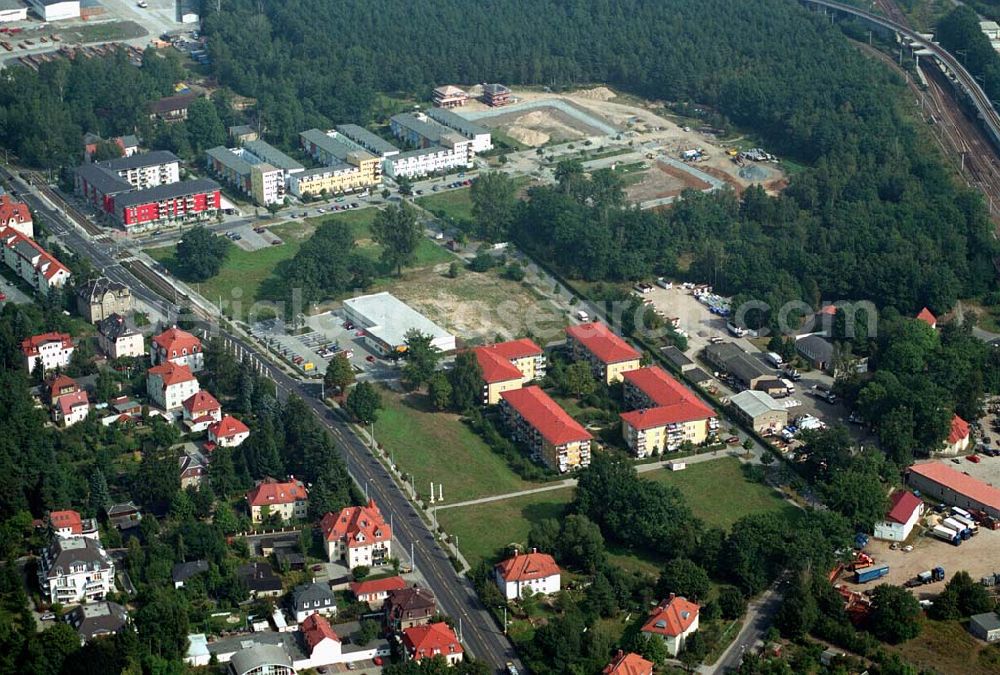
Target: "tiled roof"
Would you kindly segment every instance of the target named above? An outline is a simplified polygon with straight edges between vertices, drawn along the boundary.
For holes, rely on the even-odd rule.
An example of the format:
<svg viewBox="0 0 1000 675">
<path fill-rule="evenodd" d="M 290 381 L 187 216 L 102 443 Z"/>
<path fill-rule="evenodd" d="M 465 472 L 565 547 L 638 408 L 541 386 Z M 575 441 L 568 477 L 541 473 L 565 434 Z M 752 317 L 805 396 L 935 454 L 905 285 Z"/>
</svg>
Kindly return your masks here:
<svg viewBox="0 0 1000 675">
<path fill-rule="evenodd" d="M 691 413 L 699 416 L 690 419 L 699 419 L 703 417 L 711 417 L 716 414 L 697 397 L 695 393 L 673 378 L 658 366 L 651 366 L 621 374 L 627 382 L 634 386 L 652 400 L 655 405 L 662 406 L 674 406 L 683 405 L 690 409 Z"/>
<path fill-rule="evenodd" d="M 9 222 L 24 223 L 31 222 L 31 216 L 27 205 L 21 202 L 14 201 L 9 195 L 4 194 L 0 196 L 0 224 L 5 224 Z"/>
<path fill-rule="evenodd" d="M 968 423 L 956 414 L 953 417 L 951 421 L 950 430 L 948 438 L 948 444 L 953 445 L 961 441 L 969 436 L 969 427 Z"/>
<path fill-rule="evenodd" d="M 715 415 L 711 413 L 706 414 L 703 408 L 684 403 L 675 405 L 636 410 L 620 414 L 620 418 L 630 426 L 637 430 L 653 429 L 671 424 L 679 424 L 699 420 L 703 420 Z"/>
<path fill-rule="evenodd" d="M 506 582 L 523 581 L 528 580 L 541 579 L 560 574 L 561 570 L 551 555 L 533 552 L 524 554 L 519 554 L 497 564 L 496 568 Z"/>
<path fill-rule="evenodd" d="M 433 593 L 428 589 L 414 585 L 389 591 L 386 602 L 392 615 L 396 617 L 401 617 L 405 614 L 409 614 L 423 612 L 428 615 L 432 614 L 436 608 L 436 599 Z"/>
<path fill-rule="evenodd" d="M 82 519 L 79 513 L 74 510 L 62 510 L 60 511 L 54 511 L 49 514 L 49 522 L 53 529 L 59 530 L 69 528 L 73 534 L 82 534 Z"/>
<path fill-rule="evenodd" d="M 893 521 L 902 524 L 906 524 L 912 515 L 921 505 L 922 501 L 911 492 L 903 490 L 897 492 L 892 496 L 890 509 L 886 516 L 887 520 Z"/>
<path fill-rule="evenodd" d="M 399 576 L 391 577 L 367 581 L 356 582 L 350 583 L 350 588 L 353 594 L 358 597 L 374 594 L 385 593 L 389 591 L 401 589 L 406 587 L 406 582 Z"/>
<path fill-rule="evenodd" d="M 201 347 L 201 342 L 197 337 L 190 333 L 173 326 L 162 333 L 152 338 L 153 343 L 164 350 L 169 354 L 175 351 L 180 354 L 183 349 L 187 348 L 190 353 L 192 347 Z"/>
<path fill-rule="evenodd" d="M 60 411 L 64 416 L 72 413 L 73 409 L 82 405 L 89 406 L 89 399 L 86 391 L 81 390 L 61 396 L 58 400 L 58 404 Z"/>
<path fill-rule="evenodd" d="M 276 504 L 290 504 L 307 498 L 308 492 L 302 482 L 294 479 L 286 482 L 279 482 L 272 478 L 268 477 L 248 492 L 247 499 L 251 506 L 262 506 Z"/>
<path fill-rule="evenodd" d="M 441 622 L 426 625 L 410 627 L 403 630 L 403 643 L 409 653 L 413 655 L 414 660 L 419 660 L 423 658 L 433 658 L 437 653 L 445 656 L 449 654 L 462 653 L 463 649 L 455 633 L 447 623 Z"/>
<path fill-rule="evenodd" d="M 651 633 L 675 637 L 687 630 L 698 617 L 700 606 L 682 597 L 672 597 L 660 604 L 651 614 L 649 618 L 642 628 L 642 632 Z"/>
<path fill-rule="evenodd" d="M 117 313 L 113 313 L 98 323 L 98 331 L 105 337 L 112 342 L 116 342 L 119 338 L 136 335 L 139 333 L 130 327 L 129 327 L 124 317 Z"/>
<path fill-rule="evenodd" d="M 54 400 L 58 398 L 64 390 L 71 392 L 79 389 L 78 383 L 73 379 L 63 374 L 59 374 L 50 382 L 50 399 Z"/>
<path fill-rule="evenodd" d="M 489 384 L 514 380 L 523 378 L 522 372 L 507 359 L 486 347 L 477 347 L 474 351 L 482 374 L 483 380 Z"/>
<path fill-rule="evenodd" d="M 1000 510 L 1000 489 L 958 471 L 943 463 L 934 461 L 914 465 L 910 468 L 911 472 L 924 477 L 952 490 L 970 499 L 992 508 Z"/>
<path fill-rule="evenodd" d="M 316 613 L 307 617 L 300 625 L 303 636 L 311 652 L 317 645 L 325 639 L 330 639 L 337 642 L 342 642 L 326 618 L 320 614 Z"/>
<path fill-rule="evenodd" d="M 194 94 L 184 94 L 163 98 L 149 103 L 148 108 L 150 113 L 159 114 L 187 109 L 198 97 Z"/>
<path fill-rule="evenodd" d="M 221 409 L 221 405 L 214 396 L 205 390 L 201 390 L 184 401 L 182 405 L 192 416 L 198 413 Z"/>
<path fill-rule="evenodd" d="M 197 379 L 186 365 L 179 365 L 168 361 L 157 366 L 150 368 L 147 372 L 149 376 L 159 376 L 162 380 L 164 388 L 165 387 Z"/>
<path fill-rule="evenodd" d="M 488 350 L 499 355 L 508 360 L 512 361 L 517 359 L 535 356 L 539 356 L 543 354 L 543 350 L 531 340 L 526 338 L 503 342 L 478 348 Z"/>
<path fill-rule="evenodd" d="M 613 333 L 606 325 L 598 322 L 592 322 L 569 327 L 566 330 L 567 335 L 575 340 L 602 362 L 607 364 L 640 359 L 639 353 L 618 336 Z"/>
<path fill-rule="evenodd" d="M 22 341 L 21 346 L 22 352 L 26 357 L 37 355 L 41 346 L 54 342 L 61 342 L 62 349 L 69 349 L 73 347 L 71 335 L 63 333 L 50 332 L 43 334 L 32 336 Z"/>
<path fill-rule="evenodd" d="M 501 393 L 501 398 L 505 401 L 530 425 L 552 445 L 559 446 L 572 442 L 589 440 L 593 437 L 575 420 L 536 385 L 524 388 Z"/>
<path fill-rule="evenodd" d="M 603 675 L 652 675 L 654 664 L 635 653 L 630 652 L 620 654 L 607 666 L 603 669 Z"/>
<path fill-rule="evenodd" d="M 358 506 L 346 507 L 336 514 L 328 512 L 321 520 L 321 530 L 326 541 L 338 540 L 346 538 L 348 547 L 367 546 L 377 542 L 391 540 L 391 529 L 372 499 L 366 506 Z"/>
<path fill-rule="evenodd" d="M 229 415 L 225 415 L 220 421 L 210 425 L 209 430 L 210 435 L 215 438 L 228 438 L 250 432 L 249 428 L 241 421 Z"/>
<path fill-rule="evenodd" d="M 925 307 L 917 314 L 916 318 L 926 323 L 932 327 L 935 327 L 937 320 L 933 313 L 926 307 Z"/>
</svg>

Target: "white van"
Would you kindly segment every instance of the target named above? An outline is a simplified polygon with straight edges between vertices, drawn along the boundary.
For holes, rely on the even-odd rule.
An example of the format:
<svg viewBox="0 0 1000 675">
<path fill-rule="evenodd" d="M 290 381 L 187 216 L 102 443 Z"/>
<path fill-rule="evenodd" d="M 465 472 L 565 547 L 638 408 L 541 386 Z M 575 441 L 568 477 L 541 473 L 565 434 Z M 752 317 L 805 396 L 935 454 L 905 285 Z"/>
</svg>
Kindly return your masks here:
<svg viewBox="0 0 1000 675">
<path fill-rule="evenodd" d="M 589 322 L 590 320 L 589 314 L 586 311 L 578 310 L 574 315 L 576 319 L 582 322 Z"/>
</svg>

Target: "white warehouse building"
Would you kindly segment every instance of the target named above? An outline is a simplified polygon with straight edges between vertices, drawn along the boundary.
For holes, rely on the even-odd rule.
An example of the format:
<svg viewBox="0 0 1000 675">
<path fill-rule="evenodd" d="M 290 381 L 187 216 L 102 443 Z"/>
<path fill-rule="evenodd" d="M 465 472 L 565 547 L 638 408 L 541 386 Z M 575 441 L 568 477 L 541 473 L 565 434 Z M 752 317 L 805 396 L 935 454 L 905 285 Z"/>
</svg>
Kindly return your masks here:
<svg viewBox="0 0 1000 675">
<path fill-rule="evenodd" d="M 344 300 L 344 313 L 346 318 L 364 330 L 366 341 L 383 354 L 389 354 L 399 350 L 405 345 L 407 332 L 414 330 L 431 337 L 431 345 L 444 353 L 456 350 L 456 337 L 398 299 L 387 291 Z"/>
<path fill-rule="evenodd" d="M 79 0 L 29 0 L 32 8 L 39 17 L 44 21 L 48 22 L 67 19 L 77 19 L 81 16 Z"/>
<path fill-rule="evenodd" d="M 27 20 L 27 6 L 19 0 L 0 0 L 0 23 L 6 23 L 18 21 L 23 21 Z"/>
</svg>

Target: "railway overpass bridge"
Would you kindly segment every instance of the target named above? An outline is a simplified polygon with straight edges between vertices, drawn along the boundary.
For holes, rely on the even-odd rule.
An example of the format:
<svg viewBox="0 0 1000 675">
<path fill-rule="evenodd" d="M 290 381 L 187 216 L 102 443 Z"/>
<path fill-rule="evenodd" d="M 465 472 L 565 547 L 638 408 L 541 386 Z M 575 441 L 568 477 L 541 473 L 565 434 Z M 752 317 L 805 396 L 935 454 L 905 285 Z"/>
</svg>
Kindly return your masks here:
<svg viewBox="0 0 1000 675">
<path fill-rule="evenodd" d="M 876 14 L 857 7 L 830 0 L 799 0 L 808 7 L 857 19 L 880 31 L 891 31 L 918 56 L 930 56 L 934 62 L 959 90 L 963 92 L 977 111 L 979 119 L 995 147 L 1000 151 L 1000 115 L 987 95 L 973 75 L 966 70 L 960 61 L 937 43 L 925 36 L 884 16 Z"/>
</svg>

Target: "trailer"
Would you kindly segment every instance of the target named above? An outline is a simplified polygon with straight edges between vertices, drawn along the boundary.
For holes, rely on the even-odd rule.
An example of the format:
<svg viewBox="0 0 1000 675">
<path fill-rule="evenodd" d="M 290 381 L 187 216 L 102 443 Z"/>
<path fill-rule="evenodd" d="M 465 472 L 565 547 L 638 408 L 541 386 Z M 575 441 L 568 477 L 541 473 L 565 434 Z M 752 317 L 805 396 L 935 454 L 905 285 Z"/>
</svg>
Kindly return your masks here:
<svg viewBox="0 0 1000 675">
<path fill-rule="evenodd" d="M 887 576 L 890 570 L 889 565 L 881 565 L 875 567 L 855 572 L 855 583 L 862 584 Z"/>
<path fill-rule="evenodd" d="M 960 535 L 956 532 L 942 525 L 938 525 L 933 528 L 932 535 L 955 546 L 960 545 L 962 540 Z"/>
<path fill-rule="evenodd" d="M 966 510 L 956 506 L 952 506 L 951 511 L 953 515 L 961 516 L 964 518 L 971 520 L 973 516 L 970 512 Z"/>
<path fill-rule="evenodd" d="M 766 357 L 769 362 L 776 368 L 782 368 L 784 364 L 782 357 L 778 354 L 774 352 L 767 352 Z"/>
<path fill-rule="evenodd" d="M 971 538 L 971 530 L 966 525 L 951 517 L 942 520 L 942 525 L 955 531 L 964 540 Z"/>
<path fill-rule="evenodd" d="M 967 529 L 974 535 L 978 533 L 979 526 L 972 518 L 956 514 L 950 518 L 966 526 Z"/>
</svg>

